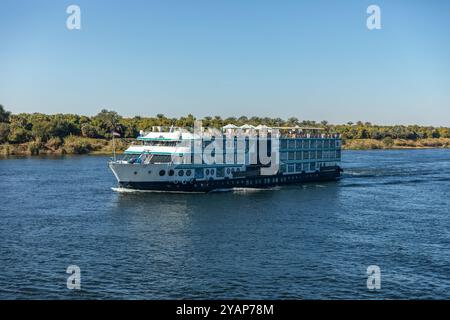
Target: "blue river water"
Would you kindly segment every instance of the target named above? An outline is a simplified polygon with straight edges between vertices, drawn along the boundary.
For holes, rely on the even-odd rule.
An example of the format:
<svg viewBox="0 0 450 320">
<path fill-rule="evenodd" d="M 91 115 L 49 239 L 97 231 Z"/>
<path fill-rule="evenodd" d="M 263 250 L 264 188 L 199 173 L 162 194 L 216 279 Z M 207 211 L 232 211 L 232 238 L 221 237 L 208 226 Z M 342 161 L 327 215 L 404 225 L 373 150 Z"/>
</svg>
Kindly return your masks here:
<svg viewBox="0 0 450 320">
<path fill-rule="evenodd" d="M 314 183 L 263 191 L 238 191 L 204 194 L 118 193 L 111 190 L 117 184 L 106 164 L 108 156 L 84 156 L 5 158 L 0 160 L 0 299 L 223 299 L 227 298 L 274 299 L 450 299 L 450 150 L 431 150 L 347 151 L 343 154 L 344 179 L 338 182 Z M 367 289 L 367 268 L 372 264 L 381 268 L 381 289 L 372 290 Z M 68 265 L 78 265 L 81 271 L 81 290 L 67 290 Z"/>
</svg>

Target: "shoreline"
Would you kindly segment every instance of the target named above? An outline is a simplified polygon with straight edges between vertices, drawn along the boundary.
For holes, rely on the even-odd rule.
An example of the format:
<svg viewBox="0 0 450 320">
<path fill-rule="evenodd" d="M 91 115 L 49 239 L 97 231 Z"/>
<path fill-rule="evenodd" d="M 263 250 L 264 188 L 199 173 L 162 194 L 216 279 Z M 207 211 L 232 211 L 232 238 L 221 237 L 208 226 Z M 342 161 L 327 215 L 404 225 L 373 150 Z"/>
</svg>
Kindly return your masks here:
<svg viewBox="0 0 450 320">
<path fill-rule="evenodd" d="M 64 144 L 56 149 L 49 148 L 43 144 L 38 145 L 34 142 L 30 142 L 21 144 L 0 144 L 0 156 L 4 157 L 11 156 L 41 156 L 86 155 L 112 155 L 112 141 L 101 139 L 85 139 L 84 143 L 82 147 L 75 147 L 69 144 Z M 432 139 L 408 140 L 400 140 L 402 139 L 392 140 L 388 145 L 383 141 L 371 139 L 360 139 L 344 140 L 343 150 L 410 150 L 433 149 L 450 149 L 450 138 L 430 138 Z M 121 156 L 132 140 L 129 139 L 116 139 L 116 154 Z"/>
</svg>

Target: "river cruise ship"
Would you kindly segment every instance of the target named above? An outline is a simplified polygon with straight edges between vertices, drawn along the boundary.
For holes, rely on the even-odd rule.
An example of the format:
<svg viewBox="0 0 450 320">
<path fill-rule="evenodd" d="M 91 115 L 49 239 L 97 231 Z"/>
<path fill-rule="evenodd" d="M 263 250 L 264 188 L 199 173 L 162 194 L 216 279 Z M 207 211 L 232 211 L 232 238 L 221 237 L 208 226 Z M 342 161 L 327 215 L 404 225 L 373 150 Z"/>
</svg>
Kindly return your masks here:
<svg viewBox="0 0 450 320">
<path fill-rule="evenodd" d="M 126 151 L 122 159 L 112 158 L 108 165 L 116 177 L 120 189 L 164 191 L 175 192 L 205 192 L 240 188 L 268 188 L 276 186 L 316 181 L 338 180 L 341 176 L 341 140 L 338 134 L 328 134 L 317 128 L 289 127 L 275 127 L 243 125 L 239 127 L 230 124 L 218 130 L 198 126 L 191 129 L 171 127 L 170 128 L 154 127 L 148 132 L 141 132 L 136 141 Z"/>
</svg>

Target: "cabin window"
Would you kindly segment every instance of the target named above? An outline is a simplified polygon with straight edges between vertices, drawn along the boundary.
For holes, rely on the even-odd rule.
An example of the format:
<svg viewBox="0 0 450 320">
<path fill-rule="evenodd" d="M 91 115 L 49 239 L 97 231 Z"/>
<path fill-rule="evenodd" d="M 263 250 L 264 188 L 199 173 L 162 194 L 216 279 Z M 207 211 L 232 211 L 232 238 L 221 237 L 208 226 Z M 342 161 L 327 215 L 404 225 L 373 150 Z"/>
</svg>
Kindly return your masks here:
<svg viewBox="0 0 450 320">
<path fill-rule="evenodd" d="M 280 149 L 287 149 L 287 140 L 285 139 L 281 139 L 280 144 Z"/>
<path fill-rule="evenodd" d="M 295 160 L 295 152 L 288 152 L 288 160 Z"/>
<path fill-rule="evenodd" d="M 165 174 L 165 170 L 160 170 L 159 173 L 160 176 L 164 176 Z"/>
<path fill-rule="evenodd" d="M 341 158 L 341 150 L 336 150 L 336 158 L 339 159 Z"/>
<path fill-rule="evenodd" d="M 309 149 L 309 140 L 303 140 L 302 144 L 302 148 L 305 149 Z"/>
<path fill-rule="evenodd" d="M 195 170 L 195 178 L 202 178 L 204 177 L 203 170 L 204 169 L 198 168 L 196 169 Z"/>
<path fill-rule="evenodd" d="M 316 148 L 316 140 L 311 140 L 310 145 L 311 148 Z"/>
<path fill-rule="evenodd" d="M 296 171 L 295 169 L 296 172 L 301 172 L 302 171 L 302 167 L 301 163 L 297 163 L 296 165 L 295 163 L 295 167 Z"/>
<path fill-rule="evenodd" d="M 183 170 L 179 170 L 178 173 L 179 176 L 183 176 L 184 175 L 184 171 Z"/>
<path fill-rule="evenodd" d="M 186 172 L 186 176 L 191 176 L 192 173 L 191 170 L 187 170 Z"/>
<path fill-rule="evenodd" d="M 294 164 L 290 164 L 289 166 L 288 164 L 288 172 L 292 173 L 295 172 L 295 165 Z"/>
<path fill-rule="evenodd" d="M 224 168 L 222 167 L 218 168 L 216 170 L 216 176 L 219 177 L 223 177 L 224 175 Z"/>
<path fill-rule="evenodd" d="M 323 149 L 323 140 L 318 140 L 316 143 L 317 148 L 321 149 L 322 147 Z"/>
<path fill-rule="evenodd" d="M 322 151 L 317 151 L 317 159 L 322 159 Z"/>
<path fill-rule="evenodd" d="M 299 151 L 298 150 L 295 154 L 296 161 L 297 160 L 302 160 L 302 153 Z"/>
<path fill-rule="evenodd" d="M 311 162 L 310 165 L 310 170 L 313 171 L 315 170 L 316 164 L 315 162 Z"/>
<path fill-rule="evenodd" d="M 282 173 L 286 172 L 286 165 L 284 164 L 282 165 L 280 165 L 280 170 Z"/>
<path fill-rule="evenodd" d="M 303 157 L 304 161 L 305 159 L 309 159 L 309 152 L 307 151 L 303 151 Z"/>
<path fill-rule="evenodd" d="M 299 139 L 297 140 L 296 141 L 296 149 L 301 149 L 302 147 L 302 141 L 303 140 Z"/>
<path fill-rule="evenodd" d="M 295 140 L 291 139 L 289 140 L 288 141 L 288 148 L 291 149 L 295 149 Z"/>
<path fill-rule="evenodd" d="M 282 161 L 286 161 L 287 159 L 287 153 L 285 152 L 280 152 L 280 160 Z"/>
</svg>

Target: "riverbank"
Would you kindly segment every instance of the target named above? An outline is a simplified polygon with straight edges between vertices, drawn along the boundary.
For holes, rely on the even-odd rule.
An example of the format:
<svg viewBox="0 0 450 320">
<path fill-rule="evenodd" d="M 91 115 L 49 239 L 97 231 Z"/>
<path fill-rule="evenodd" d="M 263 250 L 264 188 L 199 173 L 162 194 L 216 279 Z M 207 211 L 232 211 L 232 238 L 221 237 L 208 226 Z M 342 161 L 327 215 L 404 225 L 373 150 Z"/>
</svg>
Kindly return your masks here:
<svg viewBox="0 0 450 320">
<path fill-rule="evenodd" d="M 11 155 L 53 155 L 76 154 L 112 154 L 113 150 L 113 145 L 111 140 L 79 137 L 73 136 L 64 139 L 64 141 L 49 141 L 45 143 L 37 141 L 18 144 L 4 144 L 0 145 L 0 155 L 6 156 Z M 132 141 L 132 139 L 115 139 L 115 149 L 117 153 L 122 153 L 129 145 Z"/>
<path fill-rule="evenodd" d="M 34 141 L 20 144 L 4 144 L 0 145 L 0 155 L 4 156 L 13 155 L 53 155 L 76 154 L 112 154 L 113 150 L 112 140 L 78 137 L 72 136 L 64 139 L 64 141 L 50 141 L 43 143 Z M 382 140 L 368 139 L 350 139 L 344 140 L 343 150 L 373 150 L 382 149 L 386 150 L 393 149 L 416 149 L 439 148 L 450 148 L 450 138 L 431 138 L 427 139 L 412 140 L 398 139 L 386 139 Z M 134 139 L 115 139 L 116 153 L 123 153 Z"/>
</svg>

